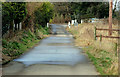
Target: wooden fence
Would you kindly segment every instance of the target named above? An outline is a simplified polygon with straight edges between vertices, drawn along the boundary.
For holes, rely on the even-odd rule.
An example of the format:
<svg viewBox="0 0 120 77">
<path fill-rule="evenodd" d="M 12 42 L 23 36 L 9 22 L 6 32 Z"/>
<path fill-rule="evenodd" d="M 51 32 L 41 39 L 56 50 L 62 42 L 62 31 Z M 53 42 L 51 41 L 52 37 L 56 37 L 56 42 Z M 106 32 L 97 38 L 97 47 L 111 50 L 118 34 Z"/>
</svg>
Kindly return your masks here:
<svg viewBox="0 0 120 77">
<path fill-rule="evenodd" d="M 95 27 L 94 31 L 95 29 L 94 34 L 95 37 L 94 37 L 96 41 L 98 36 L 99 38 L 100 36 L 100 41 L 102 41 L 102 38 L 115 38 L 120 39 L 120 37 L 118 36 L 108 36 L 98 35 L 97 36 L 96 31 L 99 30 L 109 31 L 111 29 L 107 29 L 97 28 Z M 120 31 L 119 29 L 113 29 L 110 31 Z"/>
</svg>

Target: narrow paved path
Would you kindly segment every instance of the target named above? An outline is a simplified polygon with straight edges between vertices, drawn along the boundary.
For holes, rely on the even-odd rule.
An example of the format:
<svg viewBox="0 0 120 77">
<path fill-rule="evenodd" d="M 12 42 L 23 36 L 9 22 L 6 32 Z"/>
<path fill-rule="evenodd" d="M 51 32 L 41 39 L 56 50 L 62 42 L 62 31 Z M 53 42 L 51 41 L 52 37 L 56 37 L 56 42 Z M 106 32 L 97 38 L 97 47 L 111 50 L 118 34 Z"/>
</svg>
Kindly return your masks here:
<svg viewBox="0 0 120 77">
<path fill-rule="evenodd" d="M 66 25 L 57 25 L 53 24 L 51 25 L 52 29 L 53 35 L 47 38 L 42 40 L 39 45 L 35 47 L 31 50 L 17 59 L 16 59 L 7 65 L 3 68 L 3 74 L 6 75 L 96 75 L 98 74 L 95 69 L 95 68 L 91 63 L 87 57 L 82 52 L 82 50 L 74 46 L 74 40 L 71 35 L 67 32 L 65 30 Z"/>
</svg>

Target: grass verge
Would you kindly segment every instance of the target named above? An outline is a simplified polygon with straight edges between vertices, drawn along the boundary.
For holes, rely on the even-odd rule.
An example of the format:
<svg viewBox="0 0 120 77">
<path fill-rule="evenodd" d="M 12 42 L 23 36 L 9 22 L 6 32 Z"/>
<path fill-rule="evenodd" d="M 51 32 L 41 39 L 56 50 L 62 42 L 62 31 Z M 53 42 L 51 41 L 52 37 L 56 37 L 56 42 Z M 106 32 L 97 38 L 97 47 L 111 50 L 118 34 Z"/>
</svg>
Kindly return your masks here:
<svg viewBox="0 0 120 77">
<path fill-rule="evenodd" d="M 42 28 L 42 26 L 39 30 L 38 28 L 35 33 L 31 32 L 29 29 L 27 30 L 20 31 L 15 34 L 15 36 L 10 39 L 11 38 L 3 38 L 2 41 L 2 64 L 5 64 L 18 57 L 23 54 L 31 48 L 35 46 L 40 40 L 48 36 L 49 32 L 49 29 L 47 28 Z"/>
<path fill-rule="evenodd" d="M 94 40 L 94 27 L 106 28 L 109 27 L 105 25 L 100 23 L 82 23 L 84 24 L 79 24 L 79 26 L 77 27 L 71 26 L 71 28 L 67 28 L 68 31 L 72 34 L 73 34 L 73 35 L 75 39 L 75 45 L 79 47 L 83 47 L 84 52 L 86 53 L 95 66 L 98 72 L 102 75 L 118 75 L 118 48 L 119 46 L 118 39 L 104 38 L 103 38 L 101 42 L 98 37 L 97 40 Z M 108 35 L 108 32 L 104 31 L 98 31 L 97 34 Z M 116 36 L 119 34 L 117 32 L 112 32 L 114 33 L 111 35 Z M 114 30 L 116 28 L 117 30 L 118 26 L 113 25 Z"/>
<path fill-rule="evenodd" d="M 102 75 L 117 75 L 118 73 L 118 59 L 116 55 L 112 54 L 111 53 L 104 50 L 98 49 L 94 48 L 96 47 L 88 46 L 87 48 L 83 48 L 83 49 L 86 53 L 95 66 L 98 72 Z"/>
</svg>

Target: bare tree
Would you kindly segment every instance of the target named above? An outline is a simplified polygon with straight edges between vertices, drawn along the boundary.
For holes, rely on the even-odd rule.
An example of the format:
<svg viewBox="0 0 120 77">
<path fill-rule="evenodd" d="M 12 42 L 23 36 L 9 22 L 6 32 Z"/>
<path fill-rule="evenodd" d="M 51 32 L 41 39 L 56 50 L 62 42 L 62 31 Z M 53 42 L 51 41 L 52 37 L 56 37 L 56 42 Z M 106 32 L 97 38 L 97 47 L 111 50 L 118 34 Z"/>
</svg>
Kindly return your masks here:
<svg viewBox="0 0 120 77">
<path fill-rule="evenodd" d="M 117 8 L 117 6 L 118 0 L 115 0 L 114 9 L 113 10 L 113 14 L 114 14 Z"/>
</svg>

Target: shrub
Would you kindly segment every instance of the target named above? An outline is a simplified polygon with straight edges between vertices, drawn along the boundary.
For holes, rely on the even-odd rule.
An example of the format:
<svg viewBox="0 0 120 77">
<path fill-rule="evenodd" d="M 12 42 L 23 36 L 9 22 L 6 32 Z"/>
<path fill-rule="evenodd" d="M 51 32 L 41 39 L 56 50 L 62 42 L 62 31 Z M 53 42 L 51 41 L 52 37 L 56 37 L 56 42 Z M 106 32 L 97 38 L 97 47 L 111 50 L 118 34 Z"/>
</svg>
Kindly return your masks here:
<svg viewBox="0 0 120 77">
<path fill-rule="evenodd" d="M 53 4 L 52 4 L 48 2 L 44 2 L 46 3 L 42 3 L 44 4 L 36 10 L 35 11 L 34 13 L 35 17 L 35 23 L 38 24 L 42 25 L 44 28 L 45 26 L 47 23 L 47 22 L 51 21 L 49 20 L 52 19 L 54 15 Z M 36 25 L 36 27 L 40 27 L 38 26 Z"/>
</svg>

